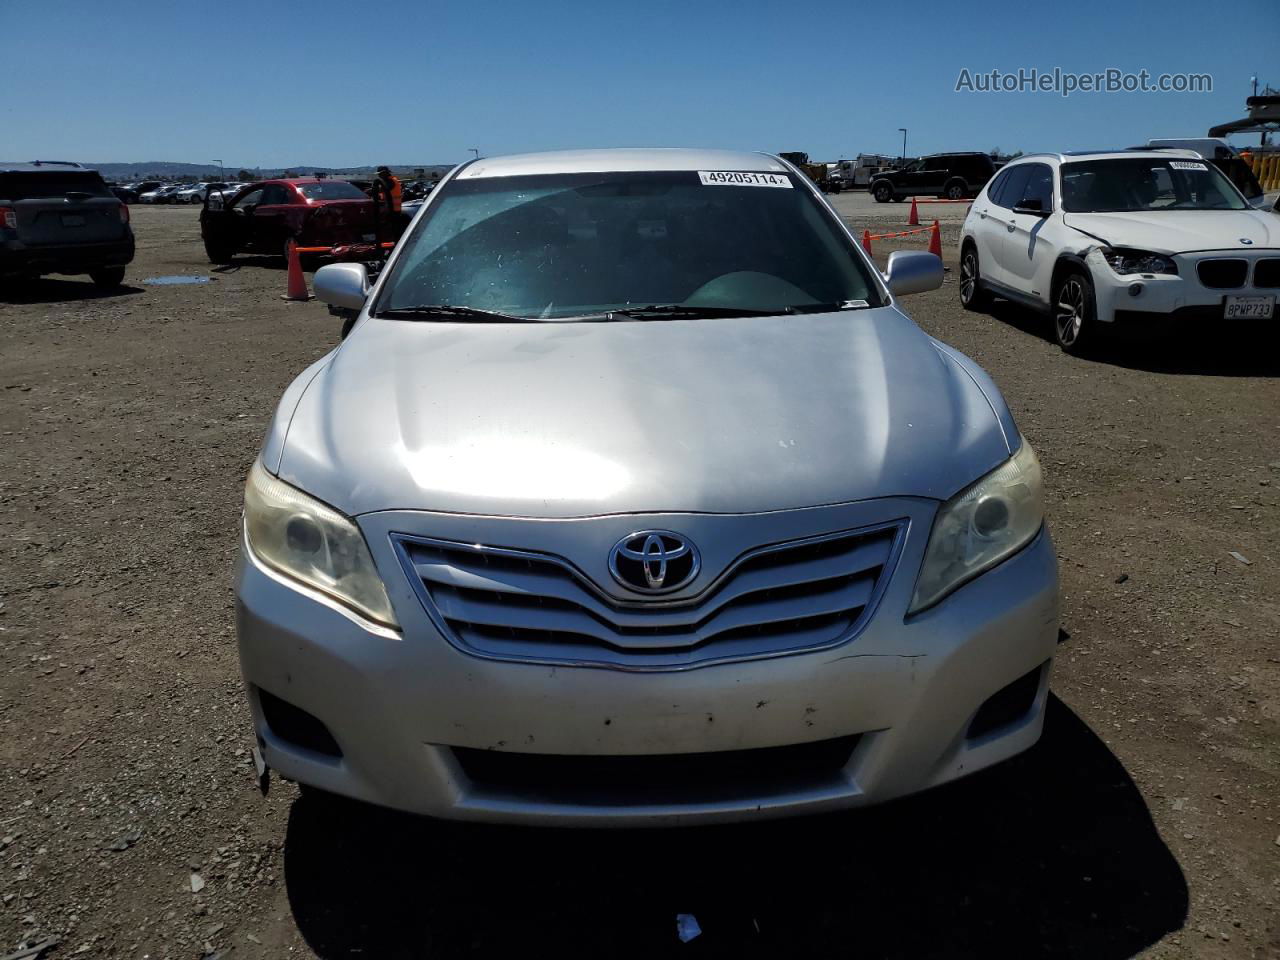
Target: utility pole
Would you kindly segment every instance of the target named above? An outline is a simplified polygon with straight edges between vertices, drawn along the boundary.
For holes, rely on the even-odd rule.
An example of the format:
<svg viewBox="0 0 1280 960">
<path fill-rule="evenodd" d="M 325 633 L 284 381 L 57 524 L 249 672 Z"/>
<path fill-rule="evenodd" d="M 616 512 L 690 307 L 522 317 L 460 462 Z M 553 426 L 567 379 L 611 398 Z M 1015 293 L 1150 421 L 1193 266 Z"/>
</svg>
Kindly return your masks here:
<svg viewBox="0 0 1280 960">
<path fill-rule="evenodd" d="M 905 167 L 905 158 L 907 143 L 907 128 L 898 128 L 903 135 L 903 142 L 901 158 L 901 165 Z"/>
</svg>

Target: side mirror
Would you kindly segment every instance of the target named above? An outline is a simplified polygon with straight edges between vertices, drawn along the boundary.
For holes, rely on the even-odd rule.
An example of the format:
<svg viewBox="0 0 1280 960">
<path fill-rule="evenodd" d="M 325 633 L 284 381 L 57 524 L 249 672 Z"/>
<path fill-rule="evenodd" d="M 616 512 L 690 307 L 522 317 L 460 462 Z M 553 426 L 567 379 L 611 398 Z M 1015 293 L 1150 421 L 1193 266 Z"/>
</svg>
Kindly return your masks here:
<svg viewBox="0 0 1280 960">
<path fill-rule="evenodd" d="M 896 296 L 903 296 L 938 289 L 943 283 L 944 268 L 941 258 L 931 253 L 911 251 L 897 251 L 890 254 L 884 276 L 890 291 Z"/>
<path fill-rule="evenodd" d="M 369 285 L 366 267 L 358 263 L 336 263 L 320 267 L 314 275 L 313 286 L 315 296 L 321 301 L 335 307 L 358 311 L 363 308 L 368 294 Z"/>
<path fill-rule="evenodd" d="M 1027 198 L 1019 202 L 1013 209 L 1014 213 L 1031 215 L 1039 217 L 1047 217 L 1050 211 L 1046 211 L 1043 207 L 1042 201 L 1038 198 Z"/>
</svg>

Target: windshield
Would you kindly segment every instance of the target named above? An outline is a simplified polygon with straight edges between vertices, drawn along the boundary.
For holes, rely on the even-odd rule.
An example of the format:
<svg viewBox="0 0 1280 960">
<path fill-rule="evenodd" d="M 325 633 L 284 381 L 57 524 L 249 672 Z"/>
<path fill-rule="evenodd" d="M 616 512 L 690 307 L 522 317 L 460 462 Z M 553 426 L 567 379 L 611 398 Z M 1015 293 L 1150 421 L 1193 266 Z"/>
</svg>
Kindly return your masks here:
<svg viewBox="0 0 1280 960">
<path fill-rule="evenodd" d="M 363 192 L 353 185 L 345 181 L 326 181 L 298 184 L 298 188 L 308 200 L 340 200 L 351 199 L 364 200 L 369 199 Z"/>
<path fill-rule="evenodd" d="M 1167 158 L 1134 157 L 1073 162 L 1061 166 L 1063 209 L 1069 212 L 1116 212 L 1178 210 L 1246 210 L 1244 201 L 1219 170 L 1202 160 Z"/>
<path fill-rule="evenodd" d="M 878 290 L 845 233 L 803 185 L 788 175 L 684 172 L 568 174 L 454 180 L 439 188 L 400 255 L 377 303 L 377 313 L 445 304 L 533 319 L 554 319 L 671 305 L 715 311 L 784 312 L 838 307 L 856 301 L 880 305 Z M 758 185 L 726 184 L 733 177 L 761 180 Z"/>
</svg>

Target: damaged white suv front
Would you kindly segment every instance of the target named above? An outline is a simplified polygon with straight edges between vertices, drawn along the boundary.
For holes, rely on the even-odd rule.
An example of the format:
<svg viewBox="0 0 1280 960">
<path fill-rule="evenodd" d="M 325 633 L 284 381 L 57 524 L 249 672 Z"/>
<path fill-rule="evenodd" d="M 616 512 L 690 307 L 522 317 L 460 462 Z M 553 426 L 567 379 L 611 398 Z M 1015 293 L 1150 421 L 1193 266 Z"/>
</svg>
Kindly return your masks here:
<svg viewBox="0 0 1280 960">
<path fill-rule="evenodd" d="M 1107 326 L 1175 320 L 1272 324 L 1280 285 L 1280 217 L 1253 208 L 1221 172 L 1190 151 L 1162 150 L 1028 156 L 1006 166 L 976 199 L 966 219 L 961 238 L 961 303 L 978 310 L 993 294 L 1024 303 L 1052 315 L 1055 340 L 1067 351 L 1082 350 Z"/>
</svg>

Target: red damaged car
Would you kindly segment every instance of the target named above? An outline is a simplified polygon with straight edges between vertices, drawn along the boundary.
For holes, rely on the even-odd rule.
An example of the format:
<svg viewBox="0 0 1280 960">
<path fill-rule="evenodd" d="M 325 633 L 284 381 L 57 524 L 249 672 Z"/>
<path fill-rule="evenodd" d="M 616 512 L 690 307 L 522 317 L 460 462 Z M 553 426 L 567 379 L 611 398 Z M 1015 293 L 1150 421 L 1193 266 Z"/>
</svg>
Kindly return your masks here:
<svg viewBox="0 0 1280 960">
<path fill-rule="evenodd" d="M 403 218 L 388 215 L 385 205 L 375 210 L 375 202 L 356 186 L 344 180 L 308 178 L 265 180 L 248 185 L 232 195 L 210 191 L 200 216 L 201 234 L 210 262 L 228 264 L 237 253 L 285 255 L 287 242 L 292 239 L 304 257 L 338 257 L 375 252 L 374 242 L 393 243 L 403 229 Z"/>
</svg>

